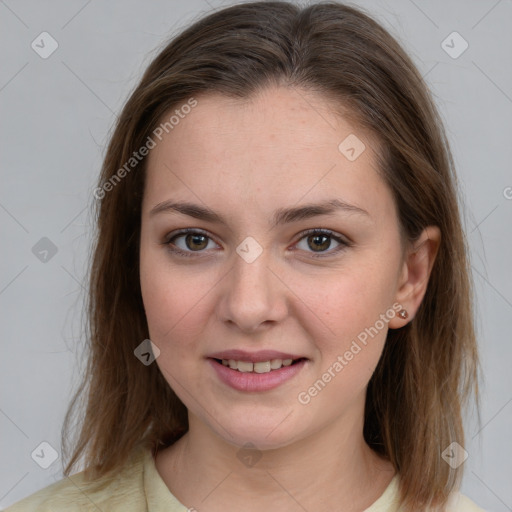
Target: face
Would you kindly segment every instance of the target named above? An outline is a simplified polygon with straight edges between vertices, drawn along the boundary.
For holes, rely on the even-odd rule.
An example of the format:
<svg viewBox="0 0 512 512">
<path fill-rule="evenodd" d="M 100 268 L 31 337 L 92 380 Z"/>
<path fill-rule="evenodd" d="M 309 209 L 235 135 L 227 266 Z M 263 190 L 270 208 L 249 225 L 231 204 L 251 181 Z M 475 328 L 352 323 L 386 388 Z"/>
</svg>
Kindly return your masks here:
<svg viewBox="0 0 512 512">
<path fill-rule="evenodd" d="M 366 386 L 378 362 L 392 318 L 398 311 L 395 298 L 403 263 L 397 215 L 392 195 L 375 170 L 375 142 L 345 119 L 336 114 L 323 97 L 287 88 L 271 88 L 245 101 L 214 95 L 197 96 L 197 105 L 159 140 L 148 156 L 146 186 L 143 199 L 140 262 L 141 287 L 151 340 L 161 350 L 156 362 L 171 387 L 189 410 L 191 424 L 201 424 L 228 442 L 240 446 L 250 441 L 260 448 L 276 448 L 310 436 L 326 426 L 348 421 L 361 422 Z"/>
</svg>

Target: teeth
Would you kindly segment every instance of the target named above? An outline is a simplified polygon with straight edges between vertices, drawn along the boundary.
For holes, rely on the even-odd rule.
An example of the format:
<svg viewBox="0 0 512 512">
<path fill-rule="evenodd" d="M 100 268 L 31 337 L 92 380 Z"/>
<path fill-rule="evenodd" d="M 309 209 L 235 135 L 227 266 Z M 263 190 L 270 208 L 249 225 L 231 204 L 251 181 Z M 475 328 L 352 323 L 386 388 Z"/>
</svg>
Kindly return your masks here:
<svg viewBox="0 0 512 512">
<path fill-rule="evenodd" d="M 258 362 L 254 363 L 254 372 L 257 373 L 267 373 L 271 371 L 271 364 L 270 360 L 265 362 Z"/>
<path fill-rule="evenodd" d="M 239 361 L 237 362 L 238 370 L 241 372 L 252 372 L 253 370 L 253 366 L 254 366 L 252 362 L 247 362 Z"/>
<path fill-rule="evenodd" d="M 232 369 L 237 370 L 244 373 L 248 372 L 261 373 L 267 373 L 273 370 L 279 369 L 283 366 L 289 366 L 293 363 L 293 359 L 275 359 L 268 361 L 252 363 L 252 362 L 231 360 L 222 360 L 222 365 L 227 366 Z"/>
<path fill-rule="evenodd" d="M 282 360 L 278 359 L 275 359 L 270 361 L 270 367 L 272 370 L 279 369 L 282 365 Z"/>
</svg>

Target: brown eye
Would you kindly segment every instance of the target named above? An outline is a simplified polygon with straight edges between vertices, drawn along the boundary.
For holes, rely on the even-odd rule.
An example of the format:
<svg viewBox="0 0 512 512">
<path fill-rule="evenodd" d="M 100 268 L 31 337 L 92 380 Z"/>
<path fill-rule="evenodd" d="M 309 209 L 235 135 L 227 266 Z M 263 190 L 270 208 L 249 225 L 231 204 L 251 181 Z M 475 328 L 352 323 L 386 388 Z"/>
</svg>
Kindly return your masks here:
<svg viewBox="0 0 512 512">
<path fill-rule="evenodd" d="M 206 236 L 201 234 L 186 234 L 185 237 L 185 243 L 187 247 L 192 250 L 200 250 L 205 248 L 208 244 Z"/>
<path fill-rule="evenodd" d="M 336 254 L 346 248 L 351 246 L 351 243 L 345 240 L 330 230 L 313 229 L 302 233 L 302 237 L 297 245 L 299 249 L 309 253 L 314 257 L 325 257 Z M 330 250 L 334 242 L 337 246 Z M 303 244 L 301 248 L 300 244 Z"/>
<path fill-rule="evenodd" d="M 189 256 L 195 253 L 199 253 L 206 252 L 203 250 L 207 249 L 210 242 L 215 246 L 216 245 L 208 235 L 197 230 L 191 229 L 186 229 L 168 237 L 164 243 L 173 252 L 183 255 Z"/>
<path fill-rule="evenodd" d="M 308 246 L 315 251 L 319 250 L 320 251 L 325 251 L 330 247 L 331 243 L 331 237 L 323 234 L 321 235 L 311 235 L 307 237 L 308 242 Z"/>
</svg>

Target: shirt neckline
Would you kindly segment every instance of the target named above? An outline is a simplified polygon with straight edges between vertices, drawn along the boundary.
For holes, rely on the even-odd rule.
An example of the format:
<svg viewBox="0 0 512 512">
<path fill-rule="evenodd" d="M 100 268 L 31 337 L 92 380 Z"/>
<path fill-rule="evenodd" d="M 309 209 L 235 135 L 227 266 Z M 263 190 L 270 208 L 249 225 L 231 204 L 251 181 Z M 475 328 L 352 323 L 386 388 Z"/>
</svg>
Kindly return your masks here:
<svg viewBox="0 0 512 512">
<path fill-rule="evenodd" d="M 158 472 L 151 449 L 146 449 L 143 454 L 143 483 L 147 504 L 147 512 L 188 512 L 190 509 L 180 502 L 171 492 Z M 397 472 L 393 477 L 385 490 L 375 502 L 362 512 L 398 512 L 398 490 L 399 476 Z"/>
<path fill-rule="evenodd" d="M 396 473 L 384 491 L 376 501 L 366 509 L 362 512 L 398 512 L 399 484 L 399 477 L 398 473 Z"/>
</svg>

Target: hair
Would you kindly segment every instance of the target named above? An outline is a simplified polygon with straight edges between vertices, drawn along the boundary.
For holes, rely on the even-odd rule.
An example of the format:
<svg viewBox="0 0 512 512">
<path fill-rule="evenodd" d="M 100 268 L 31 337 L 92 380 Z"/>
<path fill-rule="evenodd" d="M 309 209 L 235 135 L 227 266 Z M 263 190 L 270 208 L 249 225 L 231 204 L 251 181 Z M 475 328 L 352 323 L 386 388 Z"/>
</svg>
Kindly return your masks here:
<svg viewBox="0 0 512 512">
<path fill-rule="evenodd" d="M 361 9 L 328 1 L 303 7 L 284 2 L 255 2 L 231 6 L 202 17 L 170 41 L 151 62 L 121 112 L 107 148 L 99 181 L 103 197 L 97 203 L 97 231 L 91 263 L 88 303 L 87 361 L 80 384 L 65 416 L 62 439 L 63 453 L 67 458 L 67 435 L 73 411 L 80 405 L 80 430 L 64 473 L 67 477 L 82 457 L 91 480 L 118 472 L 137 448 L 156 450 L 172 444 L 188 430 L 187 410 L 162 375 L 156 363 L 145 367 L 134 355 L 134 350 L 149 334 L 141 294 L 139 270 L 139 245 L 146 159 L 141 159 L 130 172 L 119 173 L 137 150 L 144 146 L 164 115 L 200 94 L 219 93 L 231 98 L 246 99 L 272 85 L 310 90 L 333 102 L 379 142 L 378 170 L 391 190 L 397 209 L 402 240 L 414 243 L 427 225 L 439 226 L 441 241 L 422 303 L 413 319 L 404 328 L 389 330 L 383 352 L 367 388 L 363 436 L 370 447 L 392 463 L 400 478 L 400 499 L 407 511 L 445 504 L 450 492 L 460 485 L 463 466 L 452 470 L 440 453 L 454 441 L 464 446 L 463 411 L 473 391 L 478 405 L 478 357 L 473 317 L 473 295 L 466 239 L 461 225 L 457 177 L 443 124 L 421 74 L 393 36 Z M 123 182 L 111 183 L 116 172 Z"/>
</svg>

